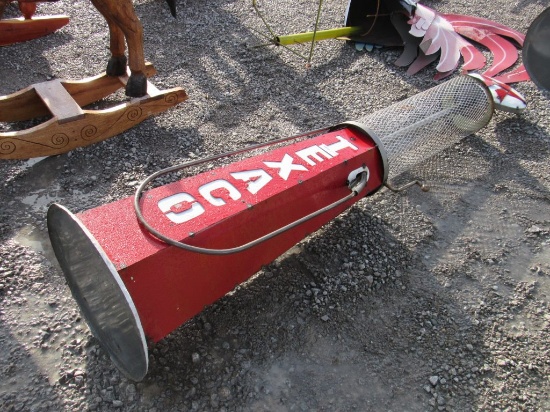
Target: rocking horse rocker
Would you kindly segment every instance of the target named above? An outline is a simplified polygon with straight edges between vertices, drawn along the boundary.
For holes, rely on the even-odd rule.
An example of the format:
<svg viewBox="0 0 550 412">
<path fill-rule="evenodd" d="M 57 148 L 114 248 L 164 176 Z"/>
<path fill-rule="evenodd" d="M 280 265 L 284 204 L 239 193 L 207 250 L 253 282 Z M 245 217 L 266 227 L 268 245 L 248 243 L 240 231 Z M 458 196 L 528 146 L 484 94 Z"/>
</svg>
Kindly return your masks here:
<svg viewBox="0 0 550 412">
<path fill-rule="evenodd" d="M 19 10 L 24 17 L 0 20 L 0 47 L 37 38 L 50 34 L 67 24 L 70 17 L 63 15 L 34 16 L 37 6 L 37 1 L 44 2 L 52 2 L 58 0 L 18 0 Z M 7 5 L 11 0 L 0 0 L 0 19 L 2 18 L 5 9 Z"/>
<path fill-rule="evenodd" d="M 112 55 L 108 63 L 106 72 L 100 75 L 77 81 L 69 81 L 57 79 L 32 85 L 22 90 L 0 98 L 0 122 L 22 121 L 50 114 L 52 118 L 41 124 L 24 130 L 0 133 L 0 159 L 22 159 L 60 154 L 110 138 L 136 125 L 150 116 L 159 113 L 184 101 L 187 97 L 185 91 L 179 87 L 160 91 L 147 78 L 156 73 L 152 65 L 145 62 L 143 48 L 143 35 L 142 26 L 135 12 L 131 0 L 92 0 L 93 4 L 106 19 L 110 33 L 110 50 Z M 103 98 L 125 86 L 126 94 L 133 99 L 128 102 L 104 110 L 85 110 L 81 108 Z M 173 0 L 167 0 L 174 16 Z M 128 45 L 128 60 L 125 55 L 125 44 Z"/>
</svg>

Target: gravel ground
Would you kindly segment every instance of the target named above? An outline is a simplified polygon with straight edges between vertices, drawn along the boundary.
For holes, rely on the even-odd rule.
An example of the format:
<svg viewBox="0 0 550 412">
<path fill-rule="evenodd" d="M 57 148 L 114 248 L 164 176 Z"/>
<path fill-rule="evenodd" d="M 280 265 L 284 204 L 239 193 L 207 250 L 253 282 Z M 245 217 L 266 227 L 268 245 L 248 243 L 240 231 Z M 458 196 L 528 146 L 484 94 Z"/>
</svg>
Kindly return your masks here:
<svg viewBox="0 0 550 412">
<path fill-rule="evenodd" d="M 362 116 L 435 85 L 433 66 L 413 77 L 393 65 L 398 49 L 359 53 L 343 42 L 328 41 L 317 44 L 309 71 L 300 58 L 281 48 L 248 48 L 263 41 L 253 30 L 263 30 L 249 0 L 179 0 L 177 21 L 172 18 L 164 1 L 134 2 L 145 29 L 145 55 L 159 70 L 153 81 L 159 88 L 182 86 L 190 100 L 110 140 L 65 154 L 36 161 L 1 161 L 0 265 L 0 411 L 101 411 L 260 410 L 461 411 L 469 410 L 534 411 L 550 410 L 550 311 L 550 95 L 528 82 L 517 85 L 530 104 L 524 115 L 497 113 L 487 127 L 413 171 L 432 188 L 427 194 L 415 188 L 397 195 L 385 190 L 363 200 L 150 349 L 149 374 L 138 384 L 121 376 L 84 323 L 51 250 L 45 226 L 47 205 L 57 201 L 76 213 L 132 195 L 139 181 L 160 168 L 272 138 L 288 136 Z M 40 4 L 39 14 L 70 14 L 71 23 L 49 37 L 0 49 L 0 94 L 5 95 L 49 78 L 77 79 L 103 72 L 108 57 L 106 24 L 87 1 Z M 547 0 L 451 1 L 425 2 L 438 10 L 491 18 L 523 32 L 548 4 Z M 275 31 L 284 34 L 312 29 L 317 7 L 314 1 L 262 1 L 262 6 Z M 325 0 L 320 27 L 334 28 L 342 23 L 345 1 Z M 0 123 L 0 131 L 22 126 Z M 116 94 L 104 104 L 124 98 Z"/>
</svg>

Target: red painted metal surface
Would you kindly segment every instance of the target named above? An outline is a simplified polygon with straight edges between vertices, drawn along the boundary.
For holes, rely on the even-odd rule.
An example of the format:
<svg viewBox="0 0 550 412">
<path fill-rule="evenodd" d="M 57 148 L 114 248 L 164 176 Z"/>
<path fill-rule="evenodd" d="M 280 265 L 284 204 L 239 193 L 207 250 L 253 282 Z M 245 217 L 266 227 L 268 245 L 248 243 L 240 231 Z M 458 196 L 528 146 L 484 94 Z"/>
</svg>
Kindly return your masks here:
<svg viewBox="0 0 550 412">
<path fill-rule="evenodd" d="M 153 227 L 168 236 L 184 243 L 207 248 L 231 248 L 247 243 L 347 196 L 351 192 L 346 183 L 350 173 L 360 168 L 368 167 L 369 177 L 366 188 L 356 197 L 284 233 L 242 252 L 225 255 L 210 255 L 191 252 L 169 245 L 155 238 L 139 224 L 134 211 L 132 197 L 83 212 L 77 216 L 99 243 L 118 271 L 135 305 L 146 336 L 149 340 L 158 341 L 213 302 L 253 275 L 264 265 L 268 264 L 305 237 L 318 229 L 362 197 L 381 187 L 383 177 L 383 167 L 378 149 L 369 137 L 354 129 L 344 128 L 280 148 L 145 192 L 141 199 L 142 214 Z"/>
<path fill-rule="evenodd" d="M 5 46 L 38 38 L 52 33 L 69 23 L 69 16 L 57 15 L 55 16 L 43 16 L 33 17 L 32 19 L 18 18 L 0 20 L 0 46 Z"/>
</svg>

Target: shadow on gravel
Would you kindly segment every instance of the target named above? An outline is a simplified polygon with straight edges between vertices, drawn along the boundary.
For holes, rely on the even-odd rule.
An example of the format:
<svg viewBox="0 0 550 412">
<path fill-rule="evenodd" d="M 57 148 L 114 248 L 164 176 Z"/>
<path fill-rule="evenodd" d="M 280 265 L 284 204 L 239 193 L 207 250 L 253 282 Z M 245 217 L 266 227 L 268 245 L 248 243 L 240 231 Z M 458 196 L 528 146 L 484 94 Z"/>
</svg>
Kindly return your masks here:
<svg viewBox="0 0 550 412">
<path fill-rule="evenodd" d="M 11 332 L 13 328 L 4 324 L 4 320 L 0 318 L 0 343 L 2 347 L 0 354 L 0 365 L 2 377 L 0 384 L 0 408 L 4 411 L 11 411 L 35 408 L 45 410 L 63 410 L 61 405 L 51 387 L 48 378 L 48 370 L 52 370 L 56 367 L 49 364 L 49 360 L 42 354 L 40 349 L 29 349 L 27 345 L 21 342 L 21 337 L 14 336 Z M 54 376 L 51 383 L 55 382 Z M 41 366 L 36 362 L 42 362 Z M 22 318 L 21 323 L 26 321 Z"/>
<path fill-rule="evenodd" d="M 550 136 L 541 128 L 524 117 L 519 116 L 512 118 L 506 119 L 500 122 L 496 126 L 496 139 L 505 149 L 505 154 L 509 158 L 511 154 L 516 158 L 515 162 L 519 160 L 543 161 L 547 159 L 550 152 Z M 517 162 L 515 166 L 519 167 Z"/>
<path fill-rule="evenodd" d="M 59 366 L 61 353 L 51 348 L 50 338 L 54 335 L 52 318 L 61 319 L 69 318 L 67 314 L 56 312 L 57 303 L 53 293 L 45 295 L 43 285 L 51 280 L 47 262 L 43 257 L 12 241 L 4 241 L 5 248 L 0 251 L 0 370 L 2 377 L 0 381 L 0 409 L 4 411 L 27 410 L 61 410 L 62 406 L 53 388 L 59 378 Z M 24 259 L 24 266 L 17 262 Z"/>
</svg>

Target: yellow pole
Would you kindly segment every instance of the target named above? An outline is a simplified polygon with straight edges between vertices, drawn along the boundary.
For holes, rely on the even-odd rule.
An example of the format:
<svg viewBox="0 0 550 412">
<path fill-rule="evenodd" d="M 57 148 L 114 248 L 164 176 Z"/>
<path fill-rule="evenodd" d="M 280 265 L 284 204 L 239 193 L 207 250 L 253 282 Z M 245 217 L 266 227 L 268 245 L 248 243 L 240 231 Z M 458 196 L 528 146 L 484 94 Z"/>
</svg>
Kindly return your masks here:
<svg viewBox="0 0 550 412">
<path fill-rule="evenodd" d="M 346 27 L 324 30 L 319 30 L 315 32 L 309 32 L 280 36 L 276 37 L 277 44 L 284 45 L 290 45 L 300 43 L 306 43 L 310 42 L 330 39 L 334 39 L 342 37 L 352 37 L 361 33 L 362 28 L 357 26 L 352 27 Z"/>
</svg>

